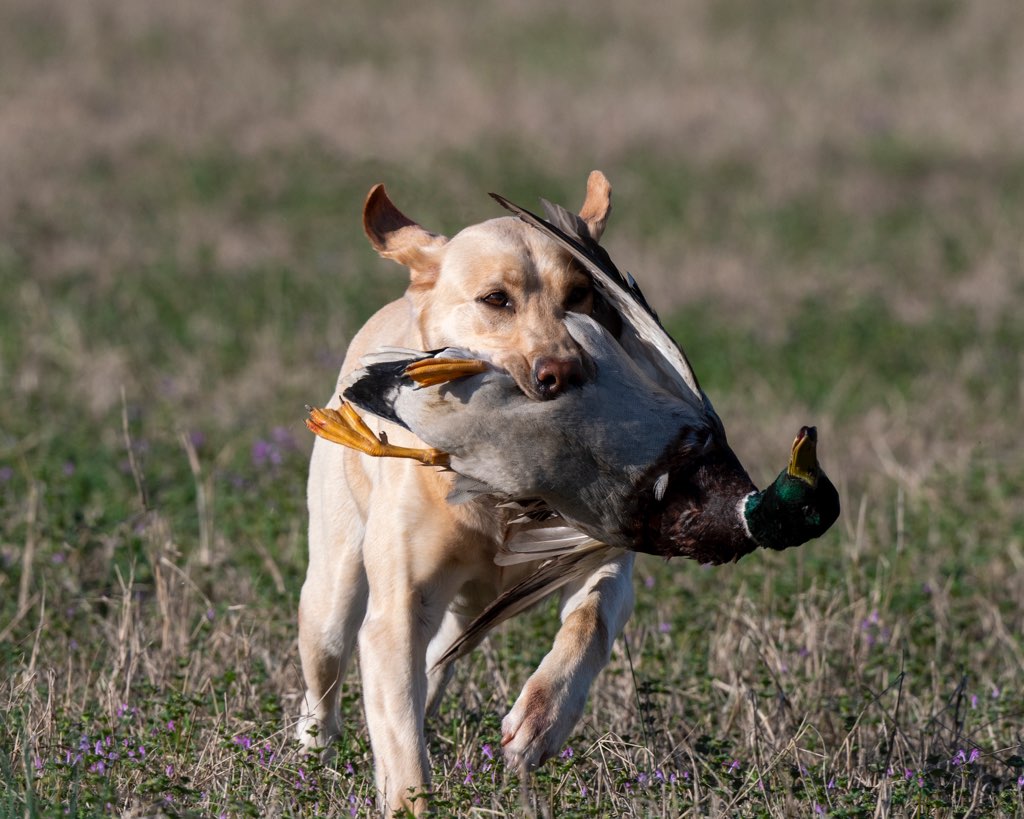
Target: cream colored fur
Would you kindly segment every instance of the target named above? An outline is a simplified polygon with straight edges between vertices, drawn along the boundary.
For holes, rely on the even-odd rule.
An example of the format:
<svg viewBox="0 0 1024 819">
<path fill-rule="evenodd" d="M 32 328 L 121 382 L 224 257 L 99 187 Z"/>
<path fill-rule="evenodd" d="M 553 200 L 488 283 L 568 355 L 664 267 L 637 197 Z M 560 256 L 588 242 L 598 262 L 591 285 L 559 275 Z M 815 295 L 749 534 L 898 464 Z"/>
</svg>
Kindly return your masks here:
<svg viewBox="0 0 1024 819">
<path fill-rule="evenodd" d="M 375 759 L 376 782 L 384 808 L 423 810 L 426 801 L 409 797 L 430 787 L 430 769 L 424 734 L 424 715 L 439 702 L 447 681 L 430 668 L 470 619 L 533 566 L 497 567 L 493 560 L 505 523 L 501 512 L 485 502 L 448 505 L 451 476 L 408 460 L 371 458 L 317 438 L 309 474 L 309 567 L 298 610 L 300 654 L 307 690 L 297 736 L 309 748 L 323 748 L 339 735 L 338 692 L 358 639 L 366 717 Z M 512 217 L 498 218 L 465 229 L 449 240 L 430 233 L 400 213 L 379 185 L 371 191 L 364 209 L 364 227 L 377 252 L 410 268 L 410 285 L 404 297 L 384 307 L 367 322 L 351 343 L 338 381 L 359 364 L 360 357 L 385 345 L 427 350 L 453 345 L 486 353 L 511 372 L 525 392 L 543 400 L 538 378 L 545 366 L 562 376 L 578 364 L 580 353 L 561 320 L 567 309 L 590 313 L 594 303 L 589 281 L 550 240 Z M 609 658 L 612 644 L 632 610 L 631 552 L 563 591 L 560 627 L 552 647 L 502 722 L 502 743 L 507 761 L 524 773 L 558 753 L 582 713 L 591 683 Z M 603 174 L 592 172 L 581 214 L 597 239 L 610 212 L 610 188 Z M 367 421 L 396 445 L 423 446 L 405 430 L 369 417 Z M 498 307 L 495 292 L 507 295 L 508 305 Z"/>
</svg>

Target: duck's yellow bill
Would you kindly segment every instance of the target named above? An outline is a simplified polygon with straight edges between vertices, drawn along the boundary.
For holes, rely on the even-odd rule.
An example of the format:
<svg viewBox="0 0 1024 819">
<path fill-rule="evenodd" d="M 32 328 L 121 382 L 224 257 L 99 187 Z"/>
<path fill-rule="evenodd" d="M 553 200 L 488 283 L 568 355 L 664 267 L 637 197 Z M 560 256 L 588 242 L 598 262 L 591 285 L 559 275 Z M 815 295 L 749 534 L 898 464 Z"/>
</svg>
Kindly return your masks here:
<svg viewBox="0 0 1024 819">
<path fill-rule="evenodd" d="M 790 476 L 800 479 L 813 487 L 817 484 L 819 469 L 816 453 L 817 436 L 815 427 L 803 427 L 794 441 L 787 471 Z"/>
</svg>

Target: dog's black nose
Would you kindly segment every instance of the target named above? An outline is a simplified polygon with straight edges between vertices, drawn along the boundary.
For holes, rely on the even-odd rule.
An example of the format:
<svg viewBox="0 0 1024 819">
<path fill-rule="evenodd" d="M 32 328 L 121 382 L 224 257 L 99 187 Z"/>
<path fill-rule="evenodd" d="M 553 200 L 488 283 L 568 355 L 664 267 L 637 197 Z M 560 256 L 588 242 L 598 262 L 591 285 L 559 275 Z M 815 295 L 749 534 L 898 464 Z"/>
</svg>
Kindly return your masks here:
<svg viewBox="0 0 1024 819">
<path fill-rule="evenodd" d="M 536 361 L 534 367 L 534 374 L 539 394 L 545 399 L 553 399 L 569 388 L 582 385 L 584 378 L 584 372 L 581 362 L 575 358 L 560 359 L 556 358 L 543 358 Z"/>
</svg>

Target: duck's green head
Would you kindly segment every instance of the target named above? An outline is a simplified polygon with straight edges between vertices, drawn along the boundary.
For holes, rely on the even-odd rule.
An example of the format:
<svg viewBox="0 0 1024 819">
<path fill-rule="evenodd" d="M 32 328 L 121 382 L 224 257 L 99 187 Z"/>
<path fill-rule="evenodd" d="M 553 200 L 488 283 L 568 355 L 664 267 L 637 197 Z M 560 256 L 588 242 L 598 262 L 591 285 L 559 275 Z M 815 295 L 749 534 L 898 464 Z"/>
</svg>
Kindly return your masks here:
<svg viewBox="0 0 1024 819">
<path fill-rule="evenodd" d="M 743 508 L 744 517 L 751 536 L 760 546 L 777 550 L 793 547 L 824 534 L 839 516 L 840 506 L 838 494 L 834 486 L 819 466 L 816 453 L 817 434 L 815 427 L 803 427 L 794 442 L 789 463 L 769 487 L 748 497 Z"/>
</svg>

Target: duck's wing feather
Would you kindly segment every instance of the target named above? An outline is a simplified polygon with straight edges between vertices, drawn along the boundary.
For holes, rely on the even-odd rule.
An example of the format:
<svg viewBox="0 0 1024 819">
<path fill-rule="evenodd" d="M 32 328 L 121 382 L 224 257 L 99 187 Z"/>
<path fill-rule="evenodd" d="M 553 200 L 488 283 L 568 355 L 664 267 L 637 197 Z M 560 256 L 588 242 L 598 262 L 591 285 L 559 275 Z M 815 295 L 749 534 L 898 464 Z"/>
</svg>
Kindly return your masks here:
<svg viewBox="0 0 1024 819">
<path fill-rule="evenodd" d="M 548 221 L 499 195 L 492 193 L 492 197 L 505 208 L 558 243 L 583 265 L 604 297 L 618 312 L 639 343 L 640 349 L 629 349 L 630 355 L 642 355 L 648 364 L 661 376 L 658 380 L 663 388 L 669 389 L 684 400 L 698 402 L 710 411 L 710 404 L 701 389 L 697 377 L 682 350 L 666 331 L 632 276 L 621 274 L 605 250 L 590 237 L 586 224 L 576 215 L 559 206 L 542 200 Z"/>
<path fill-rule="evenodd" d="M 553 519 L 535 521 L 528 518 L 513 519 L 509 524 L 507 539 L 495 556 L 494 563 L 503 566 L 559 557 L 568 553 L 588 549 L 595 543 L 593 538 L 569 526 L 559 525 L 560 520 L 557 516 Z"/>
<path fill-rule="evenodd" d="M 526 578 L 507 590 L 482 612 L 451 645 L 437 662 L 434 667 L 443 668 L 475 648 L 491 630 L 503 622 L 527 610 L 554 592 L 574 581 L 587 575 L 620 554 L 623 550 L 608 546 L 588 538 L 588 544 L 543 563 L 540 567 Z"/>
</svg>

